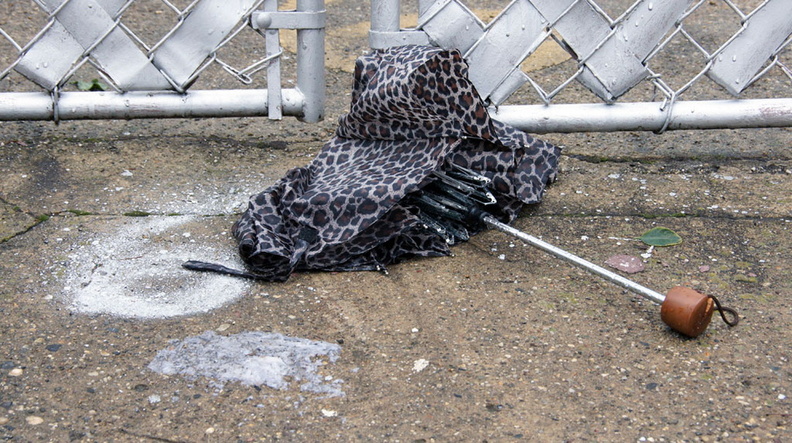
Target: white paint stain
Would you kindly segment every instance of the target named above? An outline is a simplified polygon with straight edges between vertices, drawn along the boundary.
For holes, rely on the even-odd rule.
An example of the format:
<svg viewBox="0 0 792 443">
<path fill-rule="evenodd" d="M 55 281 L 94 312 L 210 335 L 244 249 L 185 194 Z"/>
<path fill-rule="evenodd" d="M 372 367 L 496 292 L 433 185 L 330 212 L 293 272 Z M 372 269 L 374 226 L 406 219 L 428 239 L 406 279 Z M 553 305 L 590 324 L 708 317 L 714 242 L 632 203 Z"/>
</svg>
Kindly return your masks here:
<svg viewBox="0 0 792 443">
<path fill-rule="evenodd" d="M 198 258 L 207 261 L 221 262 L 230 266 L 241 268 L 243 264 L 232 247 L 220 252 L 209 245 L 210 239 L 195 239 L 194 235 L 184 237 L 185 225 L 200 220 L 198 216 L 176 216 L 160 217 L 128 218 L 113 232 L 95 238 L 76 248 L 69 258 L 68 272 L 62 294 L 73 310 L 88 314 L 108 314 L 122 317 L 141 318 L 164 318 L 206 312 L 224 305 L 240 297 L 250 285 L 249 281 L 219 275 L 198 273 L 183 269 L 180 264 L 187 260 Z"/>
<path fill-rule="evenodd" d="M 221 336 L 212 331 L 207 331 L 201 335 L 173 341 L 169 347 L 160 351 L 149 365 L 149 369 L 165 375 L 181 375 L 191 378 L 206 377 L 214 381 L 221 388 L 225 382 L 237 382 L 252 386 L 265 386 L 283 391 L 289 388 L 292 380 L 297 382 L 301 391 L 325 394 L 330 397 L 345 396 L 340 387 L 342 380 L 318 373 L 319 368 L 336 361 L 342 349 L 338 344 L 291 337 L 276 333 L 256 332 L 245 332 L 228 336 Z"/>
</svg>

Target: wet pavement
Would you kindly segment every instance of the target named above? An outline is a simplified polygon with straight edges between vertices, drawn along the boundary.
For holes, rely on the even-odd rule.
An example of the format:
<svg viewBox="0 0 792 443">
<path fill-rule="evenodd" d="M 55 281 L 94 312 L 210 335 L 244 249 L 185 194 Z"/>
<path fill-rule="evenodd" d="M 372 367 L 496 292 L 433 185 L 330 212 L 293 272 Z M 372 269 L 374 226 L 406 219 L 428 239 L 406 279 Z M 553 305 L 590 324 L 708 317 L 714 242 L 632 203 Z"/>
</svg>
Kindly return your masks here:
<svg viewBox="0 0 792 443">
<path fill-rule="evenodd" d="M 643 258 L 645 269 L 629 277 L 661 293 L 680 283 L 713 295 L 742 314 L 741 324 L 731 329 L 715 318 L 707 332 L 694 340 L 681 337 L 661 323 L 658 307 L 501 233 L 488 231 L 457 247 L 452 257 L 410 260 L 389 268 L 389 273 L 299 273 L 285 283 L 263 283 L 189 272 L 180 268 L 182 260 L 198 259 L 240 266 L 229 230 L 248 200 L 293 167 L 308 163 L 331 133 L 349 101 L 351 60 L 365 49 L 368 6 L 341 0 L 329 3 L 327 119 L 317 124 L 251 118 L 77 122 L 10 122 L 0 125 L 0 434 L 11 441 L 256 441 L 261 440 L 526 441 L 786 441 L 792 437 L 792 302 L 792 252 L 792 132 L 788 129 L 685 131 L 664 133 L 546 134 L 540 136 L 565 147 L 558 182 L 549 188 L 544 203 L 525 210 L 514 226 L 599 264 L 620 253 Z M 653 249 L 634 239 L 656 226 L 671 228 L 684 239 L 680 245 Z M 789 94 L 788 81 L 757 84 L 764 93 Z M 552 51 L 539 66 L 563 70 L 565 59 Z M 211 365 L 212 355 L 227 365 Z M 274 345 L 282 354 L 265 354 Z"/>
</svg>

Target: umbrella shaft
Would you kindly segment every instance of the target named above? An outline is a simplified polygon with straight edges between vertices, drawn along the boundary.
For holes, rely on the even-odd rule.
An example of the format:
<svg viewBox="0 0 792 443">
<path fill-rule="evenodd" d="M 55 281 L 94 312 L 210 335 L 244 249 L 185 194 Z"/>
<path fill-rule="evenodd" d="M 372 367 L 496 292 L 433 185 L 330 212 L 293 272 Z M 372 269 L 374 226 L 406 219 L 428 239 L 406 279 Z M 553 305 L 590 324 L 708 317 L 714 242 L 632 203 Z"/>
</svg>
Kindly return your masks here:
<svg viewBox="0 0 792 443">
<path fill-rule="evenodd" d="M 533 246 L 564 260 L 576 265 L 613 283 L 623 287 L 656 303 L 662 304 L 665 299 L 664 295 L 638 284 L 615 273 L 607 270 L 595 264 L 552 245 L 499 221 L 490 215 L 486 215 L 481 219 L 490 227 L 496 229 L 520 239 Z"/>
</svg>

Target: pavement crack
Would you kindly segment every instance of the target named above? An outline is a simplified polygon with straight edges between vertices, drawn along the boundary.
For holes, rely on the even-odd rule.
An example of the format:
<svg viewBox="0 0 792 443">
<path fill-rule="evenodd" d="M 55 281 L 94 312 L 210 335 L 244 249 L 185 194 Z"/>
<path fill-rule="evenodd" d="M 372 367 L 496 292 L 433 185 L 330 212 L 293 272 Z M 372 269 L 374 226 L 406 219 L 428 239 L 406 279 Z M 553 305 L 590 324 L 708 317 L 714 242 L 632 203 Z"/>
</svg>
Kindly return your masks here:
<svg viewBox="0 0 792 443">
<path fill-rule="evenodd" d="M 16 216 L 13 214 L 21 214 L 31 220 L 24 220 L 18 223 L 18 227 L 10 232 L 0 232 L 0 244 L 7 242 L 15 238 L 25 235 L 37 226 L 46 221 L 51 217 L 47 215 L 36 215 L 28 211 L 23 210 L 21 207 L 8 201 L 1 196 L 0 197 L 0 207 L 5 208 L 12 214 L 11 217 Z M 7 212 L 3 208 L 3 212 L 0 217 L 6 226 L 5 220 Z"/>
<path fill-rule="evenodd" d="M 780 158 L 769 158 L 764 154 L 731 156 L 719 155 L 715 154 L 707 156 L 696 155 L 692 156 L 613 156 L 590 154 L 562 153 L 563 157 L 576 160 L 584 163 L 595 164 L 611 163 L 616 164 L 657 165 L 678 165 L 689 168 L 693 166 L 700 169 L 714 169 L 726 165 L 740 163 L 756 163 L 767 167 L 757 172 L 773 173 L 789 173 L 788 159 Z"/>
<path fill-rule="evenodd" d="M 89 273 L 89 277 L 88 281 L 81 283 L 81 288 L 85 288 L 92 284 L 93 280 L 93 278 L 97 270 L 98 269 L 104 265 L 101 263 L 95 263 Z"/>
<path fill-rule="evenodd" d="M 179 440 L 175 440 L 143 433 L 138 433 L 122 428 L 118 430 L 122 433 L 133 437 L 146 439 L 159 442 L 176 443 L 183 443 Z"/>
</svg>

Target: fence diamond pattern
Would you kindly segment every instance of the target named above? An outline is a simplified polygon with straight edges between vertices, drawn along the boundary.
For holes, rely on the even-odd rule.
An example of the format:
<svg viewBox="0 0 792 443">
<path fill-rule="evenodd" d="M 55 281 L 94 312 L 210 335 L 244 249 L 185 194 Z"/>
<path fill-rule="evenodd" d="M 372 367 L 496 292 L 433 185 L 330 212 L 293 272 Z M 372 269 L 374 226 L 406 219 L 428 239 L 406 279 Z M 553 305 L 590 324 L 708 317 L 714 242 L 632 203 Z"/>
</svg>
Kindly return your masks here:
<svg viewBox="0 0 792 443">
<path fill-rule="evenodd" d="M 768 0 L 746 15 L 732 1 L 725 0 L 741 23 L 739 30 L 717 50 L 711 53 L 684 28 L 684 20 L 708 1 L 676 0 L 639 0 L 614 21 L 592 0 L 515 0 L 490 23 L 485 25 L 459 0 L 440 0 L 431 4 L 423 13 L 418 28 L 427 34 L 429 40 L 441 47 L 461 49 L 471 64 L 471 77 L 482 95 L 498 105 L 523 84 L 530 82 L 536 87 L 543 101 L 548 104 L 570 81 L 577 80 L 606 102 L 612 102 L 643 80 L 652 80 L 670 99 L 685 91 L 702 75 L 706 75 L 732 94 L 737 95 L 771 68 L 778 67 L 791 79 L 790 69 L 781 61 L 781 55 L 789 48 L 792 32 L 792 4 L 785 0 Z M 577 59 L 580 69 L 559 88 L 546 92 L 525 73 L 519 70 L 520 63 L 537 49 L 548 38 L 553 38 Z M 650 68 L 652 58 L 666 47 L 675 36 L 683 37 L 701 51 L 708 62 L 700 74 L 676 91 L 664 83 L 661 76 Z"/>
<path fill-rule="evenodd" d="M 87 62 L 93 64 L 109 83 L 120 91 L 175 89 L 182 92 L 208 65 L 207 61 L 213 61 L 212 56 L 247 24 L 243 21 L 263 0 L 207 0 L 192 3 L 182 11 L 166 0 L 162 6 L 174 11 L 178 19 L 174 28 L 161 40 L 150 47 L 122 22 L 123 13 L 135 0 L 38 0 L 38 4 L 48 15 L 49 20 L 40 33 L 23 48 L 0 28 L 0 33 L 19 50 L 20 56 L 0 74 L 0 81 L 13 69 L 47 90 L 51 91 L 63 86 L 80 66 Z"/>
<path fill-rule="evenodd" d="M 792 126 L 792 95 L 786 94 L 787 101 L 762 102 L 745 99 L 751 86 L 766 78 L 792 84 L 792 3 L 788 0 L 637 0 L 612 19 L 615 0 L 512 0 L 495 19 L 486 24 L 467 7 L 475 0 L 417 0 L 421 14 L 416 29 L 398 29 L 400 0 L 372 0 L 372 48 L 409 43 L 433 44 L 462 50 L 471 65 L 470 75 L 482 96 L 498 107 L 496 118 L 508 119 L 516 115 L 504 105 L 515 92 L 533 91 L 546 112 L 564 109 L 564 91 L 581 84 L 603 103 L 634 104 L 634 91 L 651 89 L 653 96 L 638 104 L 660 103 L 659 108 L 597 108 L 597 112 L 645 113 L 651 120 L 662 114 L 662 124 L 639 122 L 616 126 L 588 122 L 592 109 L 580 108 L 578 121 L 564 113 L 557 115 L 569 122 L 560 130 L 671 129 L 710 127 Z M 241 84 L 250 85 L 261 71 L 267 71 L 265 114 L 277 119 L 284 115 L 306 116 L 305 106 L 316 108 L 323 99 L 324 4 L 322 0 L 298 0 L 296 15 L 287 18 L 278 11 L 277 0 L 32 0 L 32 7 L 19 2 L 0 2 L 0 8 L 38 9 L 24 16 L 44 25 L 21 36 L 13 36 L 0 24 L 0 89 L 9 90 L 25 81 L 45 95 L 23 96 L 0 92 L 0 119 L 119 118 L 170 116 L 220 116 L 230 107 L 218 102 L 216 113 L 207 108 L 219 98 L 251 98 L 250 94 L 187 94 L 198 78 L 209 71 L 226 72 Z M 690 91 L 708 83 L 741 100 L 736 103 L 716 103 L 709 108 L 734 107 L 726 121 L 674 125 L 674 113 L 690 103 Z M 307 33 L 317 31 L 308 44 L 299 45 L 308 55 L 297 55 L 297 89 L 281 89 L 279 30 L 288 28 Z M 114 111 L 95 116 L 96 102 L 77 107 L 72 84 L 84 67 L 92 67 L 118 95 L 100 106 Z M 576 66 L 560 80 L 543 78 L 545 71 L 523 71 L 522 64 L 549 42 L 571 54 Z M 196 99 L 202 109 L 195 112 L 172 99 L 173 111 L 153 112 L 142 93 L 166 91 Z M 152 33 L 144 22 L 131 23 L 128 12 L 136 8 L 172 18 L 171 27 L 162 34 Z M 696 14 L 710 14 L 714 8 L 730 11 L 718 33 L 703 32 L 695 26 Z M 219 57 L 244 31 L 264 38 L 231 56 L 235 66 Z M 669 69 L 666 55 L 675 53 L 681 43 L 699 57 L 685 60 Z M 552 130 L 529 122 L 545 118 L 522 113 L 513 124 L 537 132 Z M 235 102 L 233 115 L 262 115 L 262 111 Z M 136 99 L 142 111 L 136 114 L 123 109 Z M 381 20 L 383 13 L 396 13 L 395 30 L 391 19 Z M 685 113 L 704 115 L 698 103 Z M 318 120 L 323 112 L 319 108 L 306 120 Z M 686 78 L 675 77 L 671 71 L 685 71 Z M 68 109 L 78 109 L 78 114 L 62 115 Z"/>
<path fill-rule="evenodd" d="M 281 90 L 280 81 L 281 51 L 278 29 L 318 30 L 319 43 L 310 45 L 315 54 L 310 57 L 321 62 L 323 58 L 324 10 L 323 0 L 299 0 L 297 11 L 279 11 L 277 0 L 196 0 L 177 6 L 177 0 L 33 0 L 34 5 L 5 4 L 6 14 L 44 23 L 32 36 L 18 40 L 0 24 L 0 49 L 5 49 L 0 57 L 0 85 L 19 85 L 23 77 L 52 98 L 52 104 L 43 112 L 13 115 L 15 110 L 30 108 L 43 101 L 36 95 L 21 96 L 10 93 L 0 94 L 0 119 L 24 119 L 28 115 L 48 115 L 58 121 L 59 100 L 67 96 L 76 99 L 73 83 L 83 79 L 77 74 L 85 65 L 94 68 L 89 76 L 98 74 L 105 85 L 119 95 L 136 100 L 144 97 L 126 93 L 168 91 L 207 102 L 203 94 L 186 94 L 197 78 L 213 66 L 221 68 L 217 72 L 226 72 L 243 87 L 252 83 L 257 72 L 266 71 L 266 90 L 268 103 L 263 109 L 272 118 L 281 118 L 285 106 L 298 116 L 306 114 L 299 109 L 305 100 L 301 92 Z M 243 31 L 258 37 L 254 44 L 245 43 L 242 51 L 236 49 L 234 62 L 246 64 L 236 67 L 218 57 L 218 53 L 229 48 Z M 77 118 L 126 118 L 138 116 L 176 116 L 172 110 L 139 115 L 112 113 L 108 116 L 83 116 Z M 252 114 L 261 115 L 261 110 L 236 110 L 234 115 Z M 159 35 L 152 31 L 147 17 L 156 18 Z M 323 92 L 317 92 L 313 106 L 322 106 Z M 17 34 L 24 26 L 17 20 L 10 25 Z M 320 72 L 314 80 L 323 85 L 323 74 L 312 65 L 311 70 Z M 130 24 L 129 11 L 135 8 L 137 22 Z M 314 110 L 310 120 L 321 118 L 321 110 Z M 316 90 L 316 85 L 303 85 L 303 90 Z M 267 15 L 259 27 L 258 14 Z M 212 115 L 211 111 L 201 111 L 202 115 Z M 217 116 L 222 116 L 222 110 L 218 109 Z M 113 106 L 117 101 L 103 104 Z M 212 99 L 223 98 L 215 94 Z M 230 94 L 225 97 L 243 96 Z"/>
</svg>

